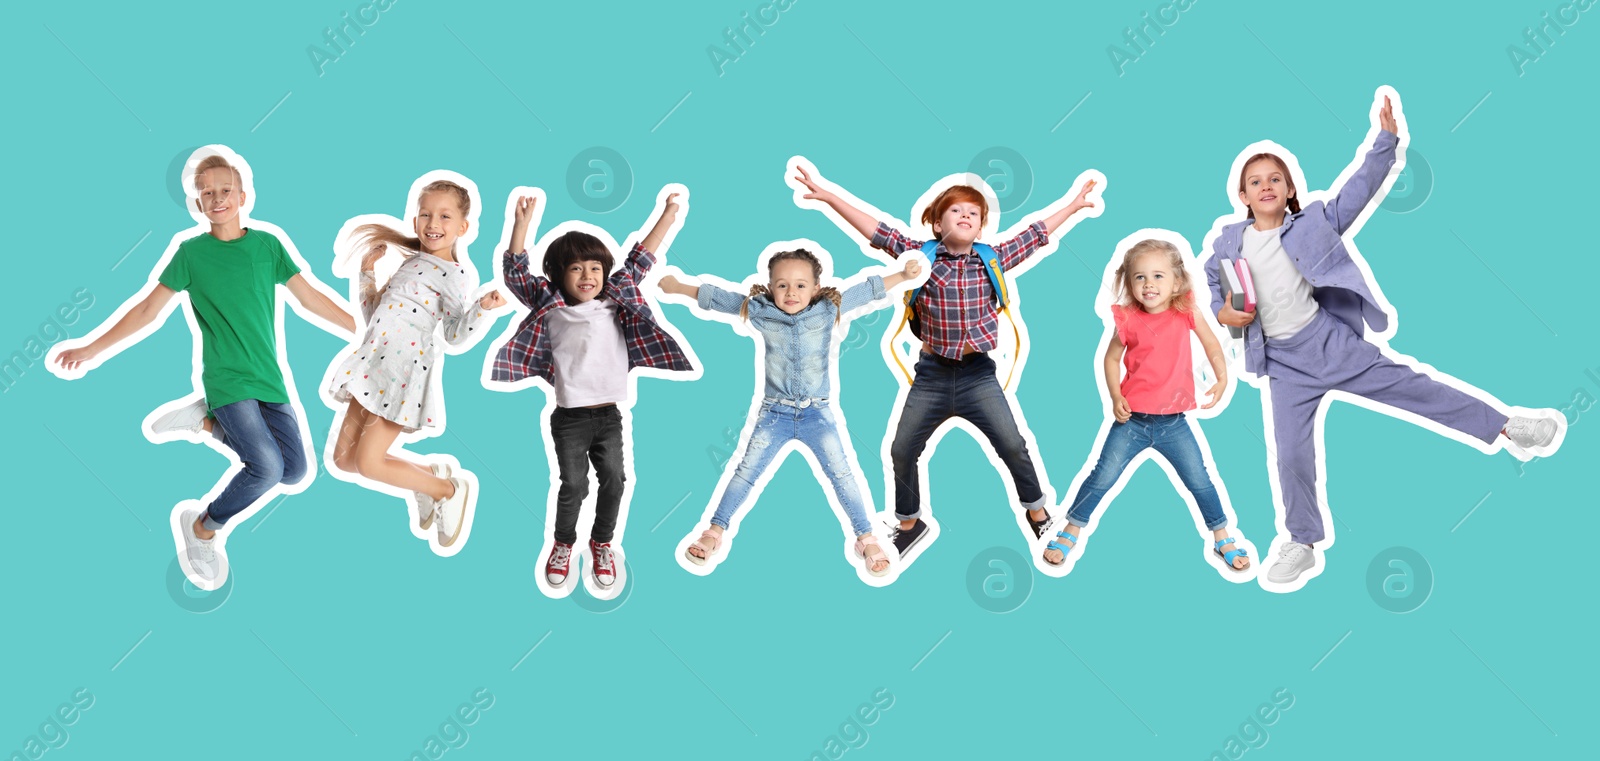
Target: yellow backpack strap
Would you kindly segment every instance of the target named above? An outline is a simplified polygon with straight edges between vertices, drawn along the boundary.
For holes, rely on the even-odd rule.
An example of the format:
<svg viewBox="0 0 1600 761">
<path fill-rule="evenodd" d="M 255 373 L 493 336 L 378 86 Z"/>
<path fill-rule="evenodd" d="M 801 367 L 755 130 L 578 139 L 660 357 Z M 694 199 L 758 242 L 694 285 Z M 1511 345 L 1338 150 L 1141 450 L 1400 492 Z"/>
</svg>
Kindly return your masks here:
<svg viewBox="0 0 1600 761">
<path fill-rule="evenodd" d="M 1013 328 L 1015 351 L 1013 358 L 1013 363 L 1009 371 L 1003 389 L 1008 389 L 1015 372 L 1022 349 L 1020 330 L 1013 316 L 1008 309 L 1009 303 L 1008 286 L 1005 279 L 997 256 L 990 256 L 986 260 L 991 282 L 997 290 L 998 300 L 998 311 L 1005 315 Z"/>
<path fill-rule="evenodd" d="M 904 297 L 904 308 L 902 312 L 902 318 L 891 338 L 890 351 L 901 371 L 906 377 L 908 386 L 914 383 L 914 378 L 905 365 L 900 356 L 898 345 L 898 336 L 908 322 L 911 314 L 912 304 L 916 291 L 908 291 Z"/>
</svg>

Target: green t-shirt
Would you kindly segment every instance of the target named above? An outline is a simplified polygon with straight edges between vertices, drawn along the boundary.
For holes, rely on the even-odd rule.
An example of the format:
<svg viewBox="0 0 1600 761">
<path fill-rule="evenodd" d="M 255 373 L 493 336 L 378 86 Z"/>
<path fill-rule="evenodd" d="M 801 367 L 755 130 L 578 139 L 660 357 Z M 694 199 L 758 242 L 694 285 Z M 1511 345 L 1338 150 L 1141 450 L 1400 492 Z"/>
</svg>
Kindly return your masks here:
<svg viewBox="0 0 1600 761">
<path fill-rule="evenodd" d="M 201 333 L 203 366 L 202 381 L 210 410 L 246 399 L 275 403 L 290 402 L 277 358 L 275 285 L 285 283 L 300 271 L 279 241 L 272 234 L 248 228 L 240 239 L 225 242 L 207 233 L 183 241 L 158 280 L 175 291 L 188 291 L 192 309 Z"/>
</svg>

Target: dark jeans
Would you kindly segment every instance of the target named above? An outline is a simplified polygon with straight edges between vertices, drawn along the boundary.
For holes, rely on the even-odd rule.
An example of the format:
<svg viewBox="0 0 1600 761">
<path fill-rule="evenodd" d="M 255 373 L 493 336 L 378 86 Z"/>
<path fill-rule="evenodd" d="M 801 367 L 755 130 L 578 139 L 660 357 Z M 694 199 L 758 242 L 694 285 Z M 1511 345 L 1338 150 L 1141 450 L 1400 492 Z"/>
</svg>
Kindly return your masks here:
<svg viewBox="0 0 1600 761">
<path fill-rule="evenodd" d="M 624 448 L 621 410 L 614 405 L 595 408 L 557 408 L 552 414 L 550 422 L 560 481 L 557 497 L 555 535 L 557 541 L 572 545 L 577 539 L 576 526 L 582 504 L 589 491 L 589 463 L 593 463 L 598 483 L 595 523 L 590 534 L 591 542 L 610 543 L 615 529 L 625 485 Z"/>
<path fill-rule="evenodd" d="M 910 520 L 921 516 L 919 465 L 927 442 L 937 428 L 954 416 L 968 420 L 985 435 L 1011 474 L 1023 509 L 1039 509 L 1045 506 L 1037 471 L 996 374 L 996 363 L 986 355 L 974 354 L 959 362 L 940 361 L 930 354 L 924 352 L 915 367 L 915 380 L 908 394 L 891 448 L 894 477 L 893 487 L 896 518 Z"/>
<path fill-rule="evenodd" d="M 213 435 L 236 453 L 244 466 L 207 508 L 204 524 L 208 530 L 219 530 L 235 515 L 255 503 L 257 499 L 277 485 L 298 483 L 307 473 L 307 460 L 294 409 L 290 404 L 268 403 L 248 399 L 215 408 L 212 413 L 215 419 Z"/>
</svg>

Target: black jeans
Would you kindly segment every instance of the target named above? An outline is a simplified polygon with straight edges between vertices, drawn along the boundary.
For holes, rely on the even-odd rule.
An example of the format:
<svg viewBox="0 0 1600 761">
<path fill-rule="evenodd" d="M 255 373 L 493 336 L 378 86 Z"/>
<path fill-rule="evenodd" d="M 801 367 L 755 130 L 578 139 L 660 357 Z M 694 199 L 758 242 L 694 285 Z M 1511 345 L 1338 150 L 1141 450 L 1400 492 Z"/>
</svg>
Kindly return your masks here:
<svg viewBox="0 0 1600 761">
<path fill-rule="evenodd" d="M 555 540 L 572 545 L 577 541 L 576 526 L 582 504 L 589 491 L 589 463 L 593 463 L 598 483 L 595 521 L 590 536 L 591 542 L 610 543 L 614 532 L 625 485 L 624 448 L 621 411 L 614 405 L 595 408 L 557 408 L 551 415 L 551 432 L 559 471 L 560 485 L 557 496 Z"/>
</svg>

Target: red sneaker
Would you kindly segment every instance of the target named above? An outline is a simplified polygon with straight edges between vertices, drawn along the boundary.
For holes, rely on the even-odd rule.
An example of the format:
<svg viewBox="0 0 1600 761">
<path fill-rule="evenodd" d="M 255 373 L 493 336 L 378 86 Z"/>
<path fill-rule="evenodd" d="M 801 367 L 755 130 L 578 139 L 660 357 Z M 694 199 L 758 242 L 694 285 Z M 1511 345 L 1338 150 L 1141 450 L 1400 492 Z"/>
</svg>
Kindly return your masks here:
<svg viewBox="0 0 1600 761">
<path fill-rule="evenodd" d="M 591 540 L 590 545 L 592 571 L 596 584 L 602 588 L 609 588 L 616 580 L 615 564 L 615 556 L 609 543 L 597 543 Z"/>
<path fill-rule="evenodd" d="M 545 572 L 548 583 L 554 586 L 560 586 L 566 581 L 570 567 L 573 545 L 556 541 L 545 566 Z"/>
</svg>

